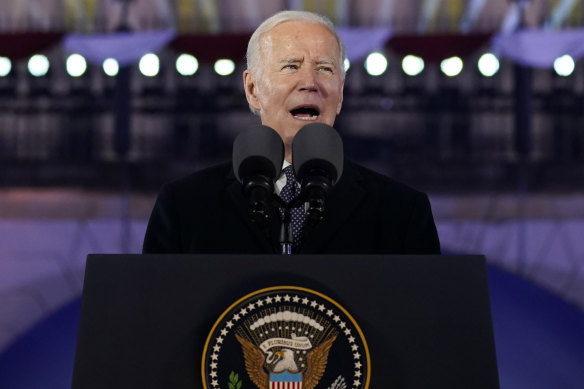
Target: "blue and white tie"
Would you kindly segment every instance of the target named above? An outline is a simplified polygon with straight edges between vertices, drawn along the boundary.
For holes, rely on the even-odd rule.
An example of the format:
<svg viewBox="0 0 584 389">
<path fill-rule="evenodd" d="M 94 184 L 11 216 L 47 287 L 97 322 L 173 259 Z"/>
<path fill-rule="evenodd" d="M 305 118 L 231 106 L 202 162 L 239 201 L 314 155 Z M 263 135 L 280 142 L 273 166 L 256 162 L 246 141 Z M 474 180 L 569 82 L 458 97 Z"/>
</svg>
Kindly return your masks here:
<svg viewBox="0 0 584 389">
<path fill-rule="evenodd" d="M 300 193 L 300 187 L 294 173 L 293 166 L 291 165 L 283 169 L 283 171 L 286 176 L 286 183 L 280 193 L 281 199 L 287 204 L 293 201 Z M 305 219 L 305 208 L 304 204 L 300 204 L 299 206 L 291 209 L 291 227 L 294 239 L 294 246 L 299 247 L 302 237 L 302 230 Z M 284 208 L 279 209 L 281 219 L 284 220 Z"/>
</svg>

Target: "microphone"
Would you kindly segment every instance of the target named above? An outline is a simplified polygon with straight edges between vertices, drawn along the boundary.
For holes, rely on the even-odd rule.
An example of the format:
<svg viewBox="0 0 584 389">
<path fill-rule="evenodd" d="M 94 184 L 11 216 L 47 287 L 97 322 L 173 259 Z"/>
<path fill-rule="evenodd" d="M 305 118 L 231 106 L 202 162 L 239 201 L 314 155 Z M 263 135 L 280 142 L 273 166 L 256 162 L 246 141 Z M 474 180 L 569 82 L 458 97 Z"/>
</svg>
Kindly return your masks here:
<svg viewBox="0 0 584 389">
<path fill-rule="evenodd" d="M 282 139 L 276 131 L 266 126 L 258 125 L 241 132 L 235 139 L 233 147 L 233 169 L 237 180 L 243 184 L 243 191 L 250 204 L 250 214 L 252 222 L 265 226 L 268 216 L 266 205 L 271 199 L 274 189 L 274 183 L 281 173 L 284 155 L 284 147 Z"/>
<path fill-rule="evenodd" d="M 338 133 L 333 127 L 320 123 L 313 123 L 305 126 L 297 133 L 293 141 L 292 148 L 294 171 L 301 184 L 301 194 L 308 203 L 306 214 L 308 222 L 316 223 L 324 219 L 324 206 L 327 195 L 340 178 L 343 170 L 343 143 Z"/>
</svg>

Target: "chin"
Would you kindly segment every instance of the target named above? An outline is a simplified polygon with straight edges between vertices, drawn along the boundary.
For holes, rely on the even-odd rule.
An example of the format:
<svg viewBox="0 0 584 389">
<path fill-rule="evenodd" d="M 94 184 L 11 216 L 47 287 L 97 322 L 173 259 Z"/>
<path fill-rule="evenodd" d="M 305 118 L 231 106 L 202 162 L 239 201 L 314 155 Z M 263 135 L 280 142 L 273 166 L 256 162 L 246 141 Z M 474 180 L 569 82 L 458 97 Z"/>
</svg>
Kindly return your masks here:
<svg viewBox="0 0 584 389">
<path fill-rule="evenodd" d="M 302 127 L 300 127 L 295 130 L 296 131 L 291 131 L 285 134 L 285 140 L 284 138 L 285 143 L 292 144 L 292 142 L 294 138 L 298 132 Z"/>
</svg>

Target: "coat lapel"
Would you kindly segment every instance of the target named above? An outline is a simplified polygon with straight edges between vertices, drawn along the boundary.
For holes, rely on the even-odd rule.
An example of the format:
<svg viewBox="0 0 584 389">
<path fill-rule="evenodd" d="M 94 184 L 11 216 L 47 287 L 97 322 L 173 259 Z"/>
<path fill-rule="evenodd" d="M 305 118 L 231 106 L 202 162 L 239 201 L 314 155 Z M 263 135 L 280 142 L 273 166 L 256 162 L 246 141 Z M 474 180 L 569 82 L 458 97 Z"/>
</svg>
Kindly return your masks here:
<svg viewBox="0 0 584 389">
<path fill-rule="evenodd" d="M 349 164 L 345 163 L 343 175 L 337 184 L 333 189 L 325 204 L 325 217 L 320 223 L 313 227 L 304 227 L 306 228 L 300 253 L 317 253 L 325 251 L 330 241 L 341 226 L 348 222 L 350 218 L 364 199 L 367 192 L 360 183 L 361 177 L 358 171 Z"/>
</svg>

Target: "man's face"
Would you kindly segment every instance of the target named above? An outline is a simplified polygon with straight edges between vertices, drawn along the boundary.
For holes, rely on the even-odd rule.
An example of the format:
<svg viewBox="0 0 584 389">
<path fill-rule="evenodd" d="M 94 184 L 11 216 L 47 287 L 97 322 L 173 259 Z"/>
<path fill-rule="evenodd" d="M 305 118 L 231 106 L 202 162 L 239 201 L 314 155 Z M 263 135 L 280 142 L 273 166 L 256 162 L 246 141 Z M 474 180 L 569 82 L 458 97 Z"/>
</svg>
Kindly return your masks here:
<svg viewBox="0 0 584 389">
<path fill-rule="evenodd" d="M 290 161 L 291 144 L 294 137 L 301 128 L 309 123 L 320 122 L 332 126 L 341 109 L 344 83 L 341 70 L 342 62 L 339 56 L 339 46 L 333 34 L 325 27 L 319 24 L 302 22 L 286 22 L 278 25 L 263 35 L 260 44 L 261 68 L 256 77 L 248 71 L 244 72 L 244 82 L 247 99 L 250 105 L 260 113 L 262 123 L 276 130 L 282 138 L 286 147 L 286 159 Z"/>
</svg>

